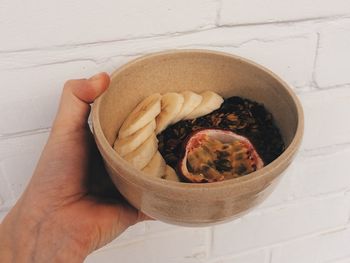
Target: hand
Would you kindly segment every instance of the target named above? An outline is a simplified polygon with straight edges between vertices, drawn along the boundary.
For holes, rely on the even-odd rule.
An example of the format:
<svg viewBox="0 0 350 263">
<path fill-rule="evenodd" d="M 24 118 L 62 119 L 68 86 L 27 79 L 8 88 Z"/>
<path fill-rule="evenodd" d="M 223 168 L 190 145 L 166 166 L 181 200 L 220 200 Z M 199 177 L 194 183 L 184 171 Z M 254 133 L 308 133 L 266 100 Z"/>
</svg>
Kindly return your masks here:
<svg viewBox="0 0 350 263">
<path fill-rule="evenodd" d="M 106 244 L 122 233 L 127 227 L 145 219 L 144 215 L 126 203 L 108 180 L 87 122 L 91 103 L 107 89 L 110 80 L 107 74 L 101 73 L 89 79 L 73 80 L 68 81 L 64 87 L 58 112 L 51 133 L 29 184 L 21 197 L 0 226 L 0 254 L 3 262 L 82 262 L 88 254 Z M 103 183 L 98 186 L 97 182 Z"/>
</svg>

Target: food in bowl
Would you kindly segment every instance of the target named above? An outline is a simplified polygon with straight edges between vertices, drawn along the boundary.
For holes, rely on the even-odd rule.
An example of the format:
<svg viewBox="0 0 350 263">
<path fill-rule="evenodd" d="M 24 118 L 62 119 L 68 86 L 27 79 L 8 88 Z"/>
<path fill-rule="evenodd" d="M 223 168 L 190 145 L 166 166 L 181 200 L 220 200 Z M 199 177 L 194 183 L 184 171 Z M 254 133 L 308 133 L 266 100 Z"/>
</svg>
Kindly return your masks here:
<svg viewBox="0 0 350 263">
<path fill-rule="evenodd" d="M 279 183 L 280 179 L 295 157 L 302 140 L 304 122 L 302 106 L 290 86 L 269 70 L 249 60 L 230 54 L 205 50 L 172 50 L 148 55 L 129 62 L 112 74 L 111 83 L 106 92 L 95 101 L 92 108 L 92 121 L 96 143 L 104 161 L 106 169 L 116 187 L 129 203 L 151 217 L 168 223 L 195 227 L 211 225 L 229 221 L 240 217 L 265 200 Z M 264 121 L 271 134 L 262 131 L 262 127 L 257 127 L 261 136 L 267 136 L 265 141 L 261 141 L 259 136 L 247 136 L 265 163 L 265 167 L 245 176 L 213 183 L 180 183 L 157 179 L 127 164 L 121 155 L 116 153 L 113 147 L 118 132 L 124 121 L 137 104 L 146 97 L 155 93 L 182 92 L 188 89 L 200 95 L 205 90 L 213 91 L 225 98 L 222 108 L 230 96 L 237 96 L 261 103 L 270 112 L 282 136 L 285 147 L 280 155 L 270 163 L 265 160 L 272 160 L 277 152 L 281 152 L 277 142 L 281 140 L 276 138 L 267 115 L 258 108 L 253 111 L 258 126 L 260 121 Z M 238 134 L 254 129 L 253 124 L 246 125 L 230 120 L 229 114 L 225 114 L 221 124 L 231 124 Z M 212 116 L 214 122 L 219 123 L 219 116 Z M 248 111 L 243 109 L 242 116 L 249 116 Z M 160 135 L 165 133 L 166 129 L 157 136 L 160 145 Z M 181 121 L 166 128 L 178 125 Z M 235 108 L 232 104 L 229 108 Z"/>
<path fill-rule="evenodd" d="M 146 174 L 157 178 L 180 182 L 199 183 L 208 183 L 221 181 L 246 175 L 263 167 L 265 162 L 269 163 L 284 151 L 284 144 L 279 131 L 273 121 L 272 115 L 261 104 L 238 97 L 232 97 L 225 100 L 219 95 L 211 91 L 205 91 L 200 94 L 190 91 L 185 91 L 178 93 L 172 91 L 162 95 L 158 93 L 152 94 L 139 103 L 126 119 L 119 130 L 117 138 L 114 144 L 114 150 L 133 166 Z M 263 158 L 258 154 L 259 150 L 263 153 Z M 254 143 L 260 148 L 257 152 Z"/>
<path fill-rule="evenodd" d="M 220 107 L 223 101 L 222 97 L 211 91 L 207 91 L 197 94 L 191 91 L 184 91 L 180 93 L 170 92 L 163 95 L 156 93 L 149 96 L 139 103 L 135 108 L 128 116 L 119 130 L 117 139 L 114 144 L 114 149 L 126 160 L 137 169 L 142 170 L 146 173 L 155 177 L 176 181 L 180 181 L 175 171 L 171 167 L 166 165 L 164 159 L 158 151 L 158 141 L 155 135 L 160 133 L 170 125 L 180 120 L 196 118 L 207 114 Z"/>
<path fill-rule="evenodd" d="M 178 170 L 181 175 L 184 175 L 184 169 L 178 169 L 180 163 L 185 163 L 182 160 L 186 151 L 186 143 L 194 132 L 206 129 L 210 130 L 215 129 L 221 130 L 221 135 L 215 137 L 228 138 L 225 134 L 228 131 L 232 132 L 232 137 L 236 137 L 236 143 L 241 142 L 245 142 L 246 153 L 245 160 L 250 159 L 250 163 L 246 162 L 243 166 L 237 166 L 238 162 L 230 165 L 238 167 L 234 171 L 230 170 L 231 174 L 222 177 L 216 176 L 216 179 L 202 178 L 197 177 L 197 180 L 202 179 L 202 182 L 215 181 L 221 181 L 246 175 L 267 165 L 283 153 L 285 146 L 279 129 L 275 123 L 272 114 L 261 104 L 245 98 L 234 96 L 224 100 L 220 108 L 204 116 L 191 120 L 184 120 L 170 126 L 160 134 L 158 135 L 159 145 L 159 149 L 167 164 Z M 225 174 L 225 164 L 229 158 L 219 158 L 225 162 L 218 162 L 218 170 L 222 170 L 221 174 Z M 184 181 L 188 181 L 188 176 L 182 176 Z M 239 147 L 242 151 L 245 147 Z"/>
<path fill-rule="evenodd" d="M 221 181 L 234 178 L 251 173 L 263 167 L 265 165 L 249 140 L 242 136 L 238 135 L 231 131 L 218 129 L 202 129 L 189 136 L 185 145 L 184 153 L 178 164 L 178 171 L 186 181 L 198 183 Z"/>
</svg>

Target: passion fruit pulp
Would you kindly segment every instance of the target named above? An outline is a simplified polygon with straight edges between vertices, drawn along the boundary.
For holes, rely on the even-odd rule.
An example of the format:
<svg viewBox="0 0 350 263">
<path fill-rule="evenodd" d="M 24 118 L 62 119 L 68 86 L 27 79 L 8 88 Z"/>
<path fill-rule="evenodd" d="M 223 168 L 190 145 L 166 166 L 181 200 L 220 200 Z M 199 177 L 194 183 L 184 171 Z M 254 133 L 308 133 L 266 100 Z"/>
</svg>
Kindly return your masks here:
<svg viewBox="0 0 350 263">
<path fill-rule="evenodd" d="M 248 139 L 231 131 L 220 129 L 201 129 L 189 135 L 183 146 L 183 154 L 178 166 L 179 174 L 187 181 L 194 183 L 205 183 L 221 181 L 234 178 L 251 173 L 263 167 L 264 164 L 254 147 Z"/>
</svg>

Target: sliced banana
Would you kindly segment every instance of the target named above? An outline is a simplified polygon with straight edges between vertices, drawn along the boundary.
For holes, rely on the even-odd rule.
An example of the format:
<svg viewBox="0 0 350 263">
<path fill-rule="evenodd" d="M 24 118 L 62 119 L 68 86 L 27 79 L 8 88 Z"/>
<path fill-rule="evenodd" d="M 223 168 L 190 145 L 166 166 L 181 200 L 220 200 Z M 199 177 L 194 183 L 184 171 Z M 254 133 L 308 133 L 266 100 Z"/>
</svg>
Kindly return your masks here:
<svg viewBox="0 0 350 263">
<path fill-rule="evenodd" d="M 211 91 L 206 91 L 202 93 L 201 92 L 202 99 L 201 103 L 189 114 L 183 119 L 193 119 L 206 115 L 219 108 L 223 102 L 223 98 L 219 95 Z"/>
<path fill-rule="evenodd" d="M 172 123 L 175 123 L 183 119 L 188 115 L 198 106 L 199 106 L 202 101 L 202 96 L 195 93 L 191 91 L 184 91 L 180 93 L 184 98 L 184 102 L 180 111 Z"/>
<path fill-rule="evenodd" d="M 164 94 L 161 99 L 161 110 L 160 114 L 156 117 L 156 134 L 158 134 L 162 131 L 170 124 L 171 124 L 174 119 L 180 111 L 182 106 L 184 102 L 184 97 L 180 94 L 172 92 L 171 92 Z"/>
<path fill-rule="evenodd" d="M 160 113 L 161 109 L 161 100 L 162 96 L 158 93 L 156 93 L 149 96 L 136 106 L 136 107 L 127 118 L 124 122 L 119 131 L 119 138 L 121 139 L 129 136 L 145 126 L 153 120 L 154 120 L 156 116 Z"/>
<path fill-rule="evenodd" d="M 166 163 L 159 151 L 157 151 L 151 160 L 147 165 L 148 166 L 144 167 L 142 171 L 149 175 L 153 177 L 160 178 L 164 175 L 166 167 Z"/>
<path fill-rule="evenodd" d="M 147 140 L 136 149 L 133 151 L 124 156 L 124 159 L 129 162 L 132 166 L 140 170 L 141 170 L 149 163 L 156 152 L 157 152 L 158 148 L 158 141 L 155 135 L 156 134 L 152 134 Z"/>
<path fill-rule="evenodd" d="M 121 139 L 119 138 L 115 141 L 114 146 L 115 151 L 119 153 L 122 157 L 129 153 L 133 151 L 143 143 L 153 134 L 156 127 L 156 123 L 154 119 L 150 122 L 150 123 L 145 126 L 129 136 L 125 138 Z"/>
<path fill-rule="evenodd" d="M 166 165 L 165 170 L 165 172 L 163 176 L 161 177 L 166 180 L 167 180 L 180 182 L 179 178 L 176 173 L 174 169 L 168 165 Z"/>
</svg>

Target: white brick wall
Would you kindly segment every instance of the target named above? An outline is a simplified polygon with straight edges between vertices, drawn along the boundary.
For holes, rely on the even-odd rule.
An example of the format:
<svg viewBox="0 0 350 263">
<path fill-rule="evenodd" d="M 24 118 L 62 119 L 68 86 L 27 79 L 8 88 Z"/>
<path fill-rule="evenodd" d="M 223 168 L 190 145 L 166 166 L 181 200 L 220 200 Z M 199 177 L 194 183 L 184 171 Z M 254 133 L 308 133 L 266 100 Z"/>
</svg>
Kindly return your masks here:
<svg viewBox="0 0 350 263">
<path fill-rule="evenodd" d="M 178 48 L 205 48 L 229 52 L 249 58 L 271 69 L 292 85 L 302 101 L 306 117 L 305 137 L 301 151 L 272 195 L 262 204 L 246 216 L 232 222 L 209 228 L 185 228 L 157 222 L 144 222 L 130 228 L 110 244 L 89 256 L 86 262 L 113 262 L 232 263 L 304 263 L 350 263 L 350 178 L 347 166 L 350 159 L 350 76 L 349 72 L 350 50 L 350 2 L 346 0 L 321 1 L 301 0 L 288 1 L 268 0 L 209 0 L 173 1 L 169 0 L 93 1 L 36 1 L 2 0 L 0 4 L 0 78 L 2 82 L 0 98 L 0 220 L 4 217 L 24 189 L 46 140 L 55 114 L 62 85 L 66 79 L 86 77 L 100 71 L 112 72 L 115 68 L 140 55 L 159 50 Z"/>
<path fill-rule="evenodd" d="M 339 196 L 334 196 L 301 201 L 286 205 L 259 211 L 253 212 L 229 224 L 220 225 L 214 227 L 213 244 L 213 254 L 218 255 L 238 253 L 246 250 L 264 246 L 272 245 L 279 242 L 332 228 L 346 224 L 349 220 L 350 206 L 350 197 L 342 194 Z"/>
<path fill-rule="evenodd" d="M 333 89 L 317 92 L 313 92 L 301 95 L 300 97 L 304 106 L 305 116 L 305 128 L 304 149 L 309 150 L 316 148 L 327 147 L 349 143 L 350 143 L 350 122 L 348 121 L 350 110 L 350 90 L 347 86 L 346 88 Z"/>
<path fill-rule="evenodd" d="M 226 257 L 215 260 L 209 263 L 243 263 L 268 263 L 270 259 L 270 255 L 267 250 L 259 250 L 257 251 L 253 251 L 246 253 L 245 253 L 238 255 Z"/>
<path fill-rule="evenodd" d="M 146 235 L 132 243 L 132 245 L 129 243 L 119 245 L 105 248 L 90 255 L 86 261 L 87 263 L 114 262 L 135 262 L 133 263 L 155 262 L 159 263 L 166 262 L 173 263 L 177 262 L 192 263 L 200 262 L 208 257 L 208 251 L 207 246 L 209 229 L 203 228 L 194 229 L 188 228 L 179 228 L 174 231 L 159 233 L 156 235 Z"/>
<path fill-rule="evenodd" d="M 219 22 L 221 25 L 230 24 L 230 25 L 258 23 L 271 23 L 275 22 L 302 21 L 312 19 L 332 17 L 345 16 L 350 14 L 349 4 L 347 0 L 335 0 L 331 1 L 327 0 L 320 0 L 316 2 L 313 0 L 287 0 L 283 1 L 277 0 L 266 0 L 262 1 L 258 0 L 245 1 L 239 0 L 222 0 L 222 5 Z"/>
<path fill-rule="evenodd" d="M 350 42 L 350 36 L 348 33 L 350 29 L 350 19 L 348 19 L 342 23 L 338 23 L 335 21 L 331 24 L 320 31 L 320 38 L 317 61 L 315 69 L 316 76 L 315 80 L 320 87 L 330 87 L 338 85 L 349 84 L 350 82 L 350 76 L 348 72 L 348 62 L 350 59 L 350 53 L 348 49 Z"/>
<path fill-rule="evenodd" d="M 349 226 L 338 229 L 336 229 L 327 233 L 325 233 L 319 236 L 314 236 L 307 238 L 294 241 L 275 247 L 272 251 L 272 258 L 271 263 L 278 263 L 282 262 L 287 263 L 292 263 L 296 262 L 296 258 L 298 263 L 305 263 L 328 262 L 332 260 L 350 257 L 350 250 L 344 248 L 341 244 L 348 244 L 350 237 L 350 230 Z"/>
<path fill-rule="evenodd" d="M 7 36 L 2 38 L 0 49 L 6 51 L 46 48 L 57 46 L 83 44 L 96 44 L 102 42 L 144 37 L 151 37 L 156 35 L 190 31 L 212 26 L 215 22 L 217 5 L 216 1 L 204 0 L 190 0 L 166 1 L 158 0 L 146 1 L 140 0 L 118 1 L 109 0 L 101 2 L 96 0 L 74 1 L 65 0 L 53 3 L 44 0 L 28 1 L 24 2 L 19 0 L 5 0 L 1 2 L 0 25 L 0 31 Z"/>
</svg>

